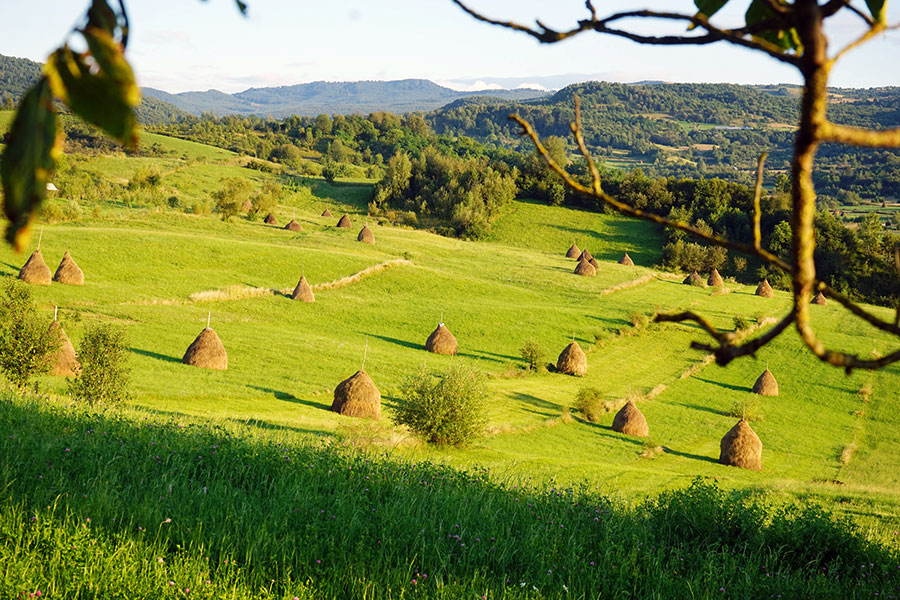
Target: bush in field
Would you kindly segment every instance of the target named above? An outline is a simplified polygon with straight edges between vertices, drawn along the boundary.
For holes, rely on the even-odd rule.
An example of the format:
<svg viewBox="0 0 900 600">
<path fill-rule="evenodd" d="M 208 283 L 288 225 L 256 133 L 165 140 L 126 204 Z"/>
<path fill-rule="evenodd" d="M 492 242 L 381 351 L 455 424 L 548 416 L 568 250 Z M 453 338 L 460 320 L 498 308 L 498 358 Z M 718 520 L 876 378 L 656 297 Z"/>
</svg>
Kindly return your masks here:
<svg viewBox="0 0 900 600">
<path fill-rule="evenodd" d="M 466 446 L 483 433 L 485 423 L 484 405 L 487 394 L 484 378 L 480 372 L 461 366 L 453 366 L 444 374 L 431 373 L 424 370 L 406 380 L 403 385 L 401 402 L 397 412 L 396 421 L 409 427 L 428 442 L 441 446 Z"/>
<path fill-rule="evenodd" d="M 540 371 L 545 369 L 545 363 L 547 352 L 545 348 L 537 341 L 533 339 L 529 339 L 524 344 L 520 350 L 521 355 L 528 365 L 528 369 L 534 371 Z"/>
<path fill-rule="evenodd" d="M 17 279 L 9 278 L 4 287 L 3 294 L 0 298 L 0 370 L 15 387 L 24 388 L 32 377 L 48 371 L 52 365 L 52 356 L 59 349 L 60 341 L 59 336 L 49 333 L 50 321 L 39 314 L 27 285 Z"/>
<path fill-rule="evenodd" d="M 249 199 L 252 189 L 252 185 L 247 180 L 235 178 L 225 178 L 223 188 L 215 192 L 213 196 L 216 202 L 216 207 L 222 215 L 222 220 L 228 220 L 242 211 L 244 205 Z"/>
<path fill-rule="evenodd" d="M 575 408 L 586 420 L 594 423 L 599 422 L 602 416 L 609 412 L 607 403 L 603 399 L 602 392 L 596 388 L 589 387 L 580 389 L 576 395 Z"/>
<path fill-rule="evenodd" d="M 69 392 L 78 400 L 90 403 L 103 403 L 110 404 L 124 400 L 128 397 L 129 371 L 126 363 L 128 347 L 124 331 L 120 328 L 107 324 L 98 324 L 88 328 L 79 347 L 78 357 L 82 367 L 76 378 L 69 382 Z"/>
<path fill-rule="evenodd" d="M 250 214 L 264 215 L 271 212 L 276 208 L 284 193 L 282 186 L 274 181 L 267 181 L 261 190 L 254 194 L 251 200 L 253 208 Z"/>
</svg>

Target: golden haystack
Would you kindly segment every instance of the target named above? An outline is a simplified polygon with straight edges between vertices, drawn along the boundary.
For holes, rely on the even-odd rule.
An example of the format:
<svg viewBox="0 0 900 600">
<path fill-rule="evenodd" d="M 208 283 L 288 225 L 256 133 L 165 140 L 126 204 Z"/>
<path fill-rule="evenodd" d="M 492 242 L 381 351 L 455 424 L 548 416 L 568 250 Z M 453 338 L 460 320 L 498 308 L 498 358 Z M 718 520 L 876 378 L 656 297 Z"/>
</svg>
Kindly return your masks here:
<svg viewBox="0 0 900 600">
<path fill-rule="evenodd" d="M 577 275 L 586 276 L 596 276 L 597 269 L 587 260 L 581 259 L 573 272 Z"/>
<path fill-rule="evenodd" d="M 578 376 L 585 375 L 587 368 L 587 363 L 586 356 L 580 347 L 577 342 L 573 341 L 565 347 L 558 357 L 557 366 L 557 371 L 561 373 Z"/>
<path fill-rule="evenodd" d="M 442 322 L 435 329 L 428 337 L 425 344 L 425 349 L 433 353 L 449 355 L 455 355 L 458 351 L 458 344 L 456 339 L 446 326 Z"/>
<path fill-rule="evenodd" d="M 352 225 L 349 216 L 345 213 L 339 220 L 336 226 L 340 228 L 351 228 Z"/>
<path fill-rule="evenodd" d="M 80 367 L 74 347 L 64 330 L 58 321 L 54 320 L 49 328 L 50 334 L 59 335 L 60 345 L 58 350 L 52 359 L 52 367 L 50 371 L 51 375 L 70 377 L 76 375 L 77 371 Z"/>
<path fill-rule="evenodd" d="M 599 265 L 595 258 L 591 257 L 588 262 L 594 267 L 595 271 L 599 271 Z"/>
<path fill-rule="evenodd" d="M 290 222 L 285 225 L 284 229 L 291 231 L 298 232 L 302 232 L 303 230 L 302 225 L 297 222 L 293 218 Z"/>
<path fill-rule="evenodd" d="M 580 260 L 586 260 L 590 261 L 593 257 L 590 252 L 585 249 L 581 253 L 578 258 Z"/>
<path fill-rule="evenodd" d="M 752 389 L 752 392 L 760 395 L 769 396 L 779 396 L 779 389 L 778 384 L 771 371 L 767 368 L 757 379 Z"/>
<path fill-rule="evenodd" d="M 637 407 L 633 400 L 629 400 L 617 413 L 614 418 L 612 426 L 612 430 L 636 437 L 649 437 L 649 428 L 645 417 Z"/>
<path fill-rule="evenodd" d="M 774 298 L 774 290 L 765 278 L 758 286 L 756 290 L 755 295 L 767 298 Z"/>
<path fill-rule="evenodd" d="M 718 287 L 724 287 L 724 282 L 722 278 L 717 269 L 713 268 L 711 272 L 707 281 L 707 286 Z"/>
<path fill-rule="evenodd" d="M 370 244 L 375 244 L 375 238 L 373 232 L 365 225 L 360 231 L 357 238 L 357 241 Z"/>
<path fill-rule="evenodd" d="M 625 252 L 624 256 L 617 262 L 621 265 L 631 266 L 635 266 L 633 261 L 627 252 Z"/>
<path fill-rule="evenodd" d="M 249 212 L 253 210 L 253 205 L 250 199 L 244 201 L 242 205 L 242 212 Z"/>
<path fill-rule="evenodd" d="M 63 284 L 76 285 L 84 285 L 84 276 L 83 272 L 78 266 L 67 249 L 53 277 L 53 280 Z"/>
<path fill-rule="evenodd" d="M 272 225 L 277 225 L 277 220 L 273 213 L 269 213 L 265 218 L 264 220 L 265 224 Z"/>
<path fill-rule="evenodd" d="M 291 298 L 295 300 L 299 300 L 303 302 L 314 302 L 315 300 L 314 294 L 304 274 L 291 294 Z"/>
<path fill-rule="evenodd" d="M 359 370 L 354 375 L 338 384 L 334 391 L 334 398 L 331 410 L 346 416 L 380 419 L 381 413 L 381 395 L 374 382 L 364 370 Z"/>
<path fill-rule="evenodd" d="M 695 270 L 683 281 L 683 284 L 695 286 L 700 287 L 704 287 L 704 283 L 703 280 Z"/>
<path fill-rule="evenodd" d="M 724 465 L 734 466 L 742 468 L 757 470 L 761 470 L 761 462 L 762 444 L 760 439 L 745 420 L 741 419 L 722 439 L 720 443 L 720 453 L 719 462 Z"/>
<path fill-rule="evenodd" d="M 221 370 L 226 370 L 228 365 L 228 360 L 226 351 L 220 339 L 214 330 L 207 326 L 196 338 L 187 349 L 182 360 L 183 363 L 203 368 Z"/>
<path fill-rule="evenodd" d="M 39 285 L 51 285 L 51 273 L 43 258 L 39 249 L 34 251 L 20 270 L 18 278 L 28 283 Z"/>
<path fill-rule="evenodd" d="M 575 259 L 580 257 L 581 251 L 574 242 L 568 250 L 566 254 L 567 258 Z"/>
<path fill-rule="evenodd" d="M 332 218 L 333 216 L 329 209 L 327 207 L 323 212 L 321 216 L 324 217 Z"/>
<path fill-rule="evenodd" d="M 824 295 L 822 291 L 819 291 L 817 295 L 813 299 L 811 302 L 812 304 L 821 305 L 823 306 L 827 304 L 827 299 Z"/>
</svg>

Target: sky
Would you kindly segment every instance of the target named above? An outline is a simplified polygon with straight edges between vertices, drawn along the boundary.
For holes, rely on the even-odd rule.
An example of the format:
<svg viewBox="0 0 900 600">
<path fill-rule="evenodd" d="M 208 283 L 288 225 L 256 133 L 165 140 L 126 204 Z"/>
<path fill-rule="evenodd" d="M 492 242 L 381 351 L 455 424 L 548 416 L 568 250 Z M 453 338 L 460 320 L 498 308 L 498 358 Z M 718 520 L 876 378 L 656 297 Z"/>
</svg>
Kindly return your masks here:
<svg viewBox="0 0 900 600">
<path fill-rule="evenodd" d="M 543 87 L 555 89 L 575 81 L 596 80 L 625 82 L 660 80 L 673 82 L 800 83 L 795 71 L 761 54 L 722 43 L 701 47 L 652 47 L 590 32 L 554 45 L 543 45 L 525 35 L 475 21 L 448 0 L 250 0 L 248 16 L 241 16 L 232 0 L 128 0 L 131 34 L 127 53 L 141 85 L 173 92 L 214 89 L 232 93 L 255 87 L 287 85 L 317 81 L 388 80 L 422 77 L 458 89 L 484 89 L 492 87 Z M 81 20 L 89 0 L 5 0 L 0 21 L 0 53 L 43 62 Z M 831 84 L 840 87 L 900 86 L 900 31 L 892 31 L 847 55 L 833 70 Z M 489 16 L 531 24 L 537 17 L 550 26 L 564 28 L 587 16 L 583 0 L 469 0 L 469 5 Z M 644 7 L 691 13 L 695 9 L 692 0 L 623 0 L 616 2 L 594 0 L 599 13 Z M 843 45 L 861 32 L 857 17 L 836 17 L 829 31 L 834 49 Z M 725 27 L 738 24 L 749 0 L 731 0 L 736 9 L 717 16 Z M 664 28 L 634 22 L 633 27 L 650 32 L 683 33 L 681 24 Z M 889 23 L 900 23 L 899 3 L 889 3 Z M 864 1 L 853 1 L 865 10 Z"/>
</svg>

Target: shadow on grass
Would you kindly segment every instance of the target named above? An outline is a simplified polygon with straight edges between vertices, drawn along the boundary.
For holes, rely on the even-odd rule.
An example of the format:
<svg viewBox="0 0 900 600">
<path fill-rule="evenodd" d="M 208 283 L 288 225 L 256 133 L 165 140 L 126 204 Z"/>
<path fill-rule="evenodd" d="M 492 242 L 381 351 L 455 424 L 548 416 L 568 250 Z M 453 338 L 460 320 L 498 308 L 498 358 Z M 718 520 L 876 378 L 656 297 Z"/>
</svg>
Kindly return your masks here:
<svg viewBox="0 0 900 600">
<path fill-rule="evenodd" d="M 721 416 L 730 416 L 726 411 L 718 410 L 709 407 L 696 404 L 682 404 L 687 408 L 688 408 L 706 412 Z"/>
<path fill-rule="evenodd" d="M 718 460 L 709 456 L 705 456 L 674 450 L 667 446 L 662 446 L 665 453 L 684 458 L 712 463 L 719 464 Z"/>
<path fill-rule="evenodd" d="M 0 266 L 8 267 L 12 271 L 8 274 L 11 276 L 17 276 L 21 269 L 21 267 L 13 265 L 13 264 L 5 262 L 0 262 Z M 7 274 L 2 271 L 0 271 L 0 274 Z"/>
<path fill-rule="evenodd" d="M 167 362 L 178 363 L 182 362 L 182 358 L 162 354 L 147 350 L 131 347 L 128 351 L 139 355 Z"/>
<path fill-rule="evenodd" d="M 412 349 L 424 350 L 424 343 L 416 343 L 386 336 L 383 336 L 365 332 L 358 332 L 358 333 L 393 344 Z"/>
<path fill-rule="evenodd" d="M 532 395 L 517 392 L 508 396 L 513 400 L 532 407 L 538 410 L 527 410 L 531 413 L 546 417 L 555 417 L 560 415 L 563 407 L 561 405 L 547 401 Z"/>
<path fill-rule="evenodd" d="M 247 385 L 248 388 L 265 393 L 270 394 L 279 400 L 305 405 L 313 408 L 330 410 L 330 404 L 316 402 L 299 398 L 288 392 L 281 391 L 266 387 L 251 385 Z"/>
<path fill-rule="evenodd" d="M 753 388 L 746 386 L 741 386 L 723 383 L 709 379 L 705 379 L 700 377 L 695 376 L 694 379 L 706 383 L 712 384 L 724 388 L 739 391 L 751 392 Z"/>
<path fill-rule="evenodd" d="M 576 422 L 587 426 L 593 429 L 595 434 L 621 442 L 628 443 L 637 446 L 643 447 L 645 438 L 635 438 L 613 430 L 611 426 L 607 426 L 592 422 L 582 417 L 572 415 Z"/>
</svg>

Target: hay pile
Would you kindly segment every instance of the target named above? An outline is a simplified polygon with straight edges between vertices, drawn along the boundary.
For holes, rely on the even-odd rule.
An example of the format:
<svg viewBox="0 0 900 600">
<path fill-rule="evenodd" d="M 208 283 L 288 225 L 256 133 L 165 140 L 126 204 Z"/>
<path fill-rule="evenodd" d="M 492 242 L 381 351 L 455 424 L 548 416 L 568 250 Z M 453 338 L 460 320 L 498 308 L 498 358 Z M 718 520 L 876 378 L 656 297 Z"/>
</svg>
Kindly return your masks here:
<svg viewBox="0 0 900 600">
<path fill-rule="evenodd" d="M 314 302 L 315 298 L 312 290 L 304 274 L 291 294 L 291 298 L 295 300 L 299 300 L 303 302 Z"/>
<path fill-rule="evenodd" d="M 761 462 L 762 444 L 760 439 L 745 420 L 741 419 L 722 439 L 720 443 L 720 455 L 719 460 L 720 464 L 755 470 L 761 470 Z"/>
<path fill-rule="evenodd" d="M 597 271 L 597 270 L 589 261 L 582 258 L 579 262 L 574 271 L 575 275 L 588 276 L 595 276 Z"/>
<path fill-rule="evenodd" d="M 580 257 L 581 251 L 574 242 L 568 250 L 566 254 L 566 258 L 575 259 Z"/>
<path fill-rule="evenodd" d="M 333 216 L 329 209 L 327 207 L 323 212 L 321 216 L 324 217 L 332 218 Z"/>
<path fill-rule="evenodd" d="M 371 244 L 375 244 L 375 238 L 373 232 L 369 229 L 367 225 L 363 225 L 365 226 L 360 230 L 356 241 Z"/>
<path fill-rule="evenodd" d="M 704 282 L 701 276 L 694 270 L 683 282 L 683 284 L 701 287 L 705 286 Z"/>
<path fill-rule="evenodd" d="M 707 285 L 713 287 L 724 287 L 724 282 L 717 269 L 713 268 L 711 272 L 707 281 Z"/>
<path fill-rule="evenodd" d="M 242 212 L 248 213 L 252 211 L 253 209 L 253 205 L 250 199 L 244 201 L 242 205 Z"/>
<path fill-rule="evenodd" d="M 53 277 L 53 280 L 60 283 L 72 285 L 84 285 L 84 276 L 83 272 L 78 266 L 67 249 Z"/>
<path fill-rule="evenodd" d="M 769 298 L 774 298 L 774 290 L 765 278 L 758 286 L 756 290 L 755 295 L 762 297 Z"/>
<path fill-rule="evenodd" d="M 228 365 L 228 360 L 226 351 L 220 339 L 214 330 L 207 326 L 196 338 L 188 348 L 183 357 L 182 362 L 189 365 L 203 368 L 219 370 L 226 370 Z"/>
<path fill-rule="evenodd" d="M 32 254 L 20 270 L 18 278 L 28 283 L 39 285 L 51 285 L 51 273 L 43 258 L 39 248 L 32 253 Z"/>
<path fill-rule="evenodd" d="M 339 220 L 336 226 L 339 228 L 351 228 L 352 226 L 349 216 L 345 213 Z"/>
<path fill-rule="evenodd" d="M 599 265 L 595 258 L 591 257 L 588 262 L 594 267 L 595 271 L 599 271 Z"/>
<path fill-rule="evenodd" d="M 273 213 L 270 212 L 264 219 L 264 223 L 268 225 L 277 225 L 277 220 Z"/>
<path fill-rule="evenodd" d="M 812 299 L 811 304 L 821 305 L 823 306 L 827 305 L 827 299 L 824 295 L 822 291 L 819 291 L 817 295 Z"/>
<path fill-rule="evenodd" d="M 338 384 L 334 391 L 334 398 L 331 410 L 346 416 L 380 419 L 381 413 L 381 395 L 374 382 L 364 370 L 359 370 L 354 375 Z"/>
<path fill-rule="evenodd" d="M 626 251 L 624 255 L 618 262 L 618 264 L 628 266 L 634 266 L 634 262 Z"/>
<path fill-rule="evenodd" d="M 612 425 L 612 430 L 636 437 L 649 437 L 649 428 L 645 417 L 637 407 L 633 400 L 629 400 L 616 414 Z"/>
<path fill-rule="evenodd" d="M 590 261 L 593 257 L 590 252 L 585 249 L 581 253 L 578 258 L 578 260 L 585 260 Z"/>
<path fill-rule="evenodd" d="M 290 222 L 285 225 L 284 229 L 291 231 L 298 232 L 302 232 L 303 230 L 302 225 L 298 223 L 294 218 Z"/>
<path fill-rule="evenodd" d="M 458 344 L 456 339 L 446 326 L 440 322 L 436 329 L 428 337 L 425 344 L 425 349 L 436 354 L 455 355 L 458 351 Z"/>
<path fill-rule="evenodd" d="M 558 357 L 557 364 L 557 371 L 564 374 L 579 376 L 585 375 L 587 368 L 587 364 L 586 355 L 580 347 L 577 342 L 573 341 L 565 347 Z"/>
<path fill-rule="evenodd" d="M 769 396 L 779 396 L 779 389 L 778 384 L 771 371 L 767 368 L 757 379 L 752 389 L 752 392 L 760 395 Z"/>
<path fill-rule="evenodd" d="M 58 351 L 52 358 L 52 366 L 50 372 L 51 375 L 68 377 L 75 376 L 80 366 L 74 347 L 64 330 L 58 321 L 54 320 L 49 329 L 50 334 L 59 336 L 60 344 Z"/>
</svg>

